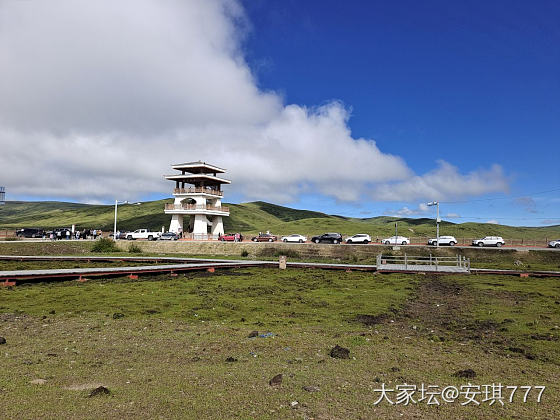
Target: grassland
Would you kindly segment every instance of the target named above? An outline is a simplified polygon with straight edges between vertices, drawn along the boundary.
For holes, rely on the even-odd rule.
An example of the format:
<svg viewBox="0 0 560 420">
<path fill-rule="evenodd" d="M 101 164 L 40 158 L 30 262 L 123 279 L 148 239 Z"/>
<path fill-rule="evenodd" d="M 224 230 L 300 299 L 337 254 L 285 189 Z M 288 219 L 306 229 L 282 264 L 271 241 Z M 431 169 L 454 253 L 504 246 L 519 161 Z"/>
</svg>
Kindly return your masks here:
<svg viewBox="0 0 560 420">
<path fill-rule="evenodd" d="M 31 285 L 0 289 L 0 333 L 8 342 L 0 346 L 2 361 L 0 372 L 0 417 L 10 419 L 33 418 L 57 419 L 122 418 L 251 418 L 266 419 L 289 418 L 339 419 L 358 418 L 473 419 L 519 418 L 548 419 L 560 417 L 559 361 L 560 287 L 556 279 L 526 279 L 486 276 L 411 276 L 300 270 L 244 269 L 218 273 L 191 273 L 181 277 L 156 276 L 134 281 L 123 279 Z M 374 406 L 381 383 L 392 389 L 397 383 L 440 385 L 488 384 L 500 382 L 505 385 L 546 385 L 540 405 L 532 394 L 525 404 L 519 396 L 511 403 L 478 406 L 443 403 L 438 407 L 420 403 L 407 406 L 383 404 Z M 350 349 L 349 360 L 330 358 L 329 350 L 337 344 Z M 92 389 L 103 384 L 112 394 L 88 397 Z M 472 368 L 475 378 L 458 378 L 455 372 Z M 269 385 L 270 378 L 281 373 L 284 381 L 278 386 Z M 256 338 L 247 338 L 252 330 L 260 332 Z M 46 380 L 41 384 L 31 384 L 36 379 Z"/>
<path fill-rule="evenodd" d="M 230 216 L 224 219 L 225 231 L 238 231 L 247 236 L 263 231 L 270 231 L 279 235 L 297 233 L 309 236 L 327 232 L 340 232 L 346 235 L 361 233 L 368 233 L 374 237 L 386 237 L 394 234 L 394 223 L 398 222 L 400 235 L 416 237 L 426 237 L 435 235 L 435 223 L 433 219 L 415 219 L 380 216 L 371 218 L 350 218 L 311 211 L 294 209 L 258 201 L 240 204 L 227 204 L 230 208 Z M 7 202 L 5 206 L 0 207 L 0 228 L 11 229 L 22 227 L 33 227 L 52 228 L 75 225 L 79 228 L 94 228 L 112 231 L 114 219 L 114 206 L 55 202 Z M 530 227 L 515 227 L 500 225 L 476 223 L 466 223 L 456 224 L 444 221 L 441 225 L 441 235 L 453 235 L 459 238 L 474 238 L 490 235 L 499 235 L 509 239 L 542 240 L 560 237 L 560 226 Z M 146 202 L 139 205 L 120 205 L 118 213 L 118 229 L 129 230 L 145 227 L 158 230 L 169 225 L 170 216 L 163 214 L 164 204 L 173 201 L 170 199 Z"/>
</svg>

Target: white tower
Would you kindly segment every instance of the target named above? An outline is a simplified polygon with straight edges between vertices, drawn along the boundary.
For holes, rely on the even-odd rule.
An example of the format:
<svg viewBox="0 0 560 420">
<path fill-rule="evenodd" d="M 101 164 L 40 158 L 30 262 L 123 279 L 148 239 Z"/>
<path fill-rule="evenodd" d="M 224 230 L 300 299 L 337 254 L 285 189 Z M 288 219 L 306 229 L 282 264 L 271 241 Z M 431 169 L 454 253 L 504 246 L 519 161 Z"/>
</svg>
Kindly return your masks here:
<svg viewBox="0 0 560 420">
<path fill-rule="evenodd" d="M 221 184 L 230 184 L 231 181 L 216 176 L 225 172 L 225 170 L 207 163 L 199 161 L 173 165 L 172 168 L 181 172 L 180 174 L 168 175 L 163 176 L 168 180 L 175 181 L 174 195 L 175 199 L 173 204 L 166 204 L 164 213 L 172 215 L 169 231 L 177 233 L 183 232 L 185 237 L 190 233 L 193 239 L 217 239 L 224 231 L 222 217 L 229 216 L 229 208 L 221 205 L 223 195 Z M 183 215 L 191 215 L 188 226 L 183 225 Z M 185 187 L 185 184 L 190 184 L 194 187 Z"/>
</svg>

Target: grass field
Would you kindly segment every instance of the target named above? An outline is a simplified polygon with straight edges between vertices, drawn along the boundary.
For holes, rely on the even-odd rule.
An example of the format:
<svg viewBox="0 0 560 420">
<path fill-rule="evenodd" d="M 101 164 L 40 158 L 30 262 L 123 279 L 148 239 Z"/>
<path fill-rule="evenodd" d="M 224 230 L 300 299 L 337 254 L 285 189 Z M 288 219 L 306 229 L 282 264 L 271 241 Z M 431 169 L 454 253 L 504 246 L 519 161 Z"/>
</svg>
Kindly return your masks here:
<svg viewBox="0 0 560 420">
<path fill-rule="evenodd" d="M 0 346 L 0 418 L 86 419 L 91 418 L 292 418 L 345 419 L 349 418 L 482 419 L 511 418 L 551 419 L 560 417 L 559 376 L 560 286 L 557 279 L 480 276 L 413 276 L 302 270 L 240 269 L 228 272 L 193 273 L 175 278 L 163 275 L 135 280 L 122 279 L 28 285 L 0 289 L 0 334 L 8 342 Z M 536 394 L 531 394 L 525 404 L 518 395 L 512 403 L 475 406 L 441 402 L 440 407 L 423 403 L 404 405 L 375 404 L 382 383 L 391 388 L 398 384 L 463 385 L 471 384 L 546 385 L 541 404 L 535 402 Z M 330 358 L 329 351 L 337 344 L 350 350 L 349 359 Z M 91 390 L 103 384 L 112 394 L 89 397 Z M 475 378 L 460 378 L 453 374 L 472 368 Z M 269 379 L 282 373 L 282 384 L 270 386 Z M 247 338 L 254 329 L 260 333 L 256 338 Z"/>
<path fill-rule="evenodd" d="M 374 239 L 377 235 L 381 238 L 394 235 L 394 223 L 398 221 L 400 235 L 412 237 L 433 237 L 435 233 L 435 220 L 426 218 L 416 219 L 383 216 L 363 219 L 329 215 L 313 211 L 293 209 L 258 201 L 249 203 L 235 204 L 226 204 L 230 209 L 230 216 L 223 219 L 225 231 L 240 231 L 247 237 L 264 230 L 280 235 L 298 233 L 310 236 L 328 232 L 339 232 L 345 235 L 360 233 L 369 233 Z M 68 227 L 73 224 L 80 228 L 94 228 L 112 231 L 114 220 L 114 205 L 90 205 L 75 203 L 51 202 L 8 202 L 0 208 L 0 228 L 40 227 L 45 228 Z M 456 224 L 444 221 L 441 225 L 441 235 L 453 235 L 459 238 L 477 238 L 489 235 L 498 235 L 508 239 L 543 240 L 560 238 L 560 226 L 526 227 L 518 227 L 481 223 L 466 223 Z M 145 202 L 139 205 L 120 205 L 118 212 L 118 227 L 122 230 L 132 230 L 145 227 L 157 230 L 169 226 L 170 216 L 163 214 L 164 203 L 172 203 L 171 199 Z"/>
</svg>

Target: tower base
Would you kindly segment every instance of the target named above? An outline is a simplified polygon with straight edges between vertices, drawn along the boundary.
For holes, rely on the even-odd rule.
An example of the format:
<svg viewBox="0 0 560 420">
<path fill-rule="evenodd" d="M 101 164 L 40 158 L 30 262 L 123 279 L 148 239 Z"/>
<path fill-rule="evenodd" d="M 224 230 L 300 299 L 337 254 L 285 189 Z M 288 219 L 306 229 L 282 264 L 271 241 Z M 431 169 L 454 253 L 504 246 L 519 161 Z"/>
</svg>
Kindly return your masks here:
<svg viewBox="0 0 560 420">
<path fill-rule="evenodd" d="M 183 233 L 183 215 L 179 214 L 173 214 L 172 217 L 169 229 L 170 232 L 173 232 L 177 234 Z"/>
</svg>

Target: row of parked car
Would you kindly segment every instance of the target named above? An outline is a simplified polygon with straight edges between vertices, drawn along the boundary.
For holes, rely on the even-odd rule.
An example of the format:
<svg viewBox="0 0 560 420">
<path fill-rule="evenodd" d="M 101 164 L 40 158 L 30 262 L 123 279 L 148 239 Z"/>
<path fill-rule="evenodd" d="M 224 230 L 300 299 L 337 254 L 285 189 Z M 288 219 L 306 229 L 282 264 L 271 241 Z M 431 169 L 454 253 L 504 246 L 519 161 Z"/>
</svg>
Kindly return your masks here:
<svg viewBox="0 0 560 420">
<path fill-rule="evenodd" d="M 313 243 L 324 243 L 339 244 L 345 242 L 349 244 L 367 244 L 372 242 L 370 235 L 366 234 L 356 234 L 344 239 L 340 233 L 326 233 L 318 236 L 314 236 L 309 240 Z M 286 243 L 304 243 L 308 241 L 308 237 L 298 234 L 293 234 L 279 237 L 268 232 L 257 235 L 250 239 L 254 242 L 274 242 L 279 240 Z M 503 238 L 498 236 L 487 236 L 480 239 L 474 239 L 471 245 L 480 247 L 491 246 L 501 247 L 506 244 Z M 401 236 L 393 236 L 386 238 L 375 241 L 387 245 L 409 245 L 411 240 L 407 237 Z M 439 245 L 455 246 L 458 242 L 454 236 L 444 235 L 439 237 Z M 223 241 L 234 241 L 237 234 L 225 234 L 219 238 Z M 438 243 L 438 238 L 430 238 L 426 243 L 435 247 Z M 550 241 L 549 246 L 560 248 L 560 241 Z M 243 236 L 237 233 L 238 241 L 243 241 Z"/>
</svg>

